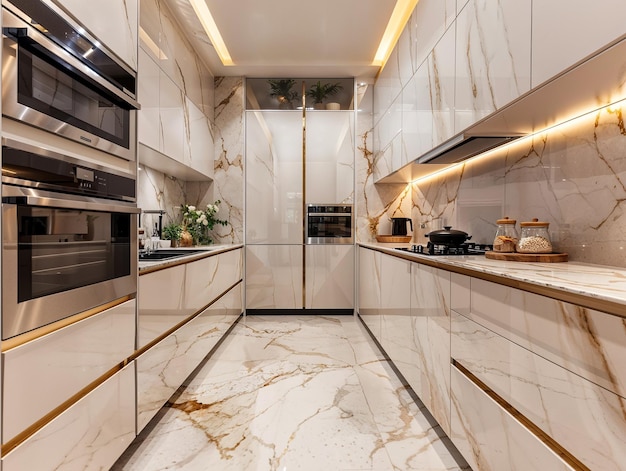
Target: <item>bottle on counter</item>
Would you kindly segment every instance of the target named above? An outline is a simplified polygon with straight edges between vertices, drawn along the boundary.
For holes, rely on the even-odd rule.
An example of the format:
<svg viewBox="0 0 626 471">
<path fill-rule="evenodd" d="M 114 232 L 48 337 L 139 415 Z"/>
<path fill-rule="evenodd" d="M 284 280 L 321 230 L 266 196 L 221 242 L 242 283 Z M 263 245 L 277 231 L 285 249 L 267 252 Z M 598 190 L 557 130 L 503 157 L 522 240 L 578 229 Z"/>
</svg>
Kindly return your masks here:
<svg viewBox="0 0 626 471">
<path fill-rule="evenodd" d="M 140 227 L 138 230 L 138 244 L 139 250 L 143 250 L 145 247 L 145 242 L 146 238 L 145 231 L 144 229 Z"/>
<path fill-rule="evenodd" d="M 551 253 L 553 249 L 548 230 L 549 223 L 540 221 L 535 217 L 532 221 L 520 223 L 521 231 L 521 235 L 516 248 L 519 253 Z"/>
<path fill-rule="evenodd" d="M 493 244 L 493 251 L 508 253 L 515 252 L 519 237 L 516 228 L 516 220 L 505 217 L 497 220 L 497 229 Z"/>
</svg>

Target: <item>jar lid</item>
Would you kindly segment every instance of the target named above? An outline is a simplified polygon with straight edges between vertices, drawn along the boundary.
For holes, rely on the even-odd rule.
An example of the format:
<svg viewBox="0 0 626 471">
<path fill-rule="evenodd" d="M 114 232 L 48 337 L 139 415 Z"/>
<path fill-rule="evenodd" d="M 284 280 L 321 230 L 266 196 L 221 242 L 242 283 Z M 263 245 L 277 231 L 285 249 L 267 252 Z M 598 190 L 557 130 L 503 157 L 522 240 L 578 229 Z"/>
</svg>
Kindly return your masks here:
<svg viewBox="0 0 626 471">
<path fill-rule="evenodd" d="M 516 220 L 514 219 L 509 219 L 509 217 L 507 216 L 502 219 L 499 219 L 495 222 L 498 224 L 516 224 Z"/>
<path fill-rule="evenodd" d="M 521 222 L 520 225 L 522 227 L 541 227 L 545 226 L 545 227 L 549 226 L 549 222 L 544 222 L 540 221 L 539 222 L 537 218 L 533 218 L 533 220 L 528 222 Z"/>
</svg>

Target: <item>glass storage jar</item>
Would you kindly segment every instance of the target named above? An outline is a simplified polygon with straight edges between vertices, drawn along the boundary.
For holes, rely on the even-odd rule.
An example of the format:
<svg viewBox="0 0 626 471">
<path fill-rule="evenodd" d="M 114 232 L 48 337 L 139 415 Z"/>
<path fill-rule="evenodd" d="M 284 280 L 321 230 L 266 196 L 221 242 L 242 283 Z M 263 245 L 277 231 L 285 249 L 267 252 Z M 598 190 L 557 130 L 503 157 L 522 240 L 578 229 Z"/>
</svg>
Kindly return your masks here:
<svg viewBox="0 0 626 471">
<path fill-rule="evenodd" d="M 519 237 L 515 226 L 516 224 L 516 220 L 506 217 L 497 220 L 497 229 L 493 244 L 493 251 L 498 252 L 504 252 L 508 253 L 515 252 Z"/>
<path fill-rule="evenodd" d="M 549 223 L 539 221 L 536 217 L 532 221 L 520 223 L 521 231 L 521 235 L 517 245 L 517 251 L 521 253 L 551 253 L 553 249 L 548 231 Z"/>
</svg>

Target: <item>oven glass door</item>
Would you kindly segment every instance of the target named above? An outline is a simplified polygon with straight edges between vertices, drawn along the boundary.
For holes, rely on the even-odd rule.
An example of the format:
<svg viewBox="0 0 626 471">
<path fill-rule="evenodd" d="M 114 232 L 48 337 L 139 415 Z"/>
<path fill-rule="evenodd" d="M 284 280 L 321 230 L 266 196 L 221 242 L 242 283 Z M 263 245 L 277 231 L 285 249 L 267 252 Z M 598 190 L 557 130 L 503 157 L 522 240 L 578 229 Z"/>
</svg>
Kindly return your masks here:
<svg viewBox="0 0 626 471">
<path fill-rule="evenodd" d="M 71 72 L 71 66 L 65 66 L 57 57 L 53 60 L 26 39 L 20 39 L 18 49 L 18 79 L 17 102 L 23 105 L 113 143 L 129 149 L 130 108 L 112 100 L 108 95 L 93 84 L 82 78 L 80 74 Z M 83 136 L 84 141 L 90 138 Z"/>
<path fill-rule="evenodd" d="M 18 303 L 130 275 L 131 271 L 131 214 L 86 211 L 18 205 L 17 209 L 18 231 L 17 256 L 18 260 Z"/>
<path fill-rule="evenodd" d="M 332 239 L 352 239 L 352 219 L 350 214 L 343 215 L 333 214 L 327 215 L 308 215 L 307 239 L 319 238 L 328 239 L 325 241 L 318 241 L 318 243 L 333 243 Z"/>
</svg>

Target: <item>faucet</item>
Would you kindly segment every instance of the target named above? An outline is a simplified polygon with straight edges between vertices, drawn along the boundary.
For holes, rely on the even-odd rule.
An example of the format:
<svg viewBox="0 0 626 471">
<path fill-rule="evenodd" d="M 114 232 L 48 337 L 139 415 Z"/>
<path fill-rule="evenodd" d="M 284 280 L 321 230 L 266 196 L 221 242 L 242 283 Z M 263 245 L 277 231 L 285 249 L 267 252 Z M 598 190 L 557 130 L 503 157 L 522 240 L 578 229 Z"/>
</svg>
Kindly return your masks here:
<svg viewBox="0 0 626 471">
<path fill-rule="evenodd" d="M 162 225 L 163 215 L 164 215 L 166 211 L 161 209 L 157 209 L 155 210 L 142 210 L 140 211 L 144 214 L 158 214 L 158 234 L 160 238 L 162 234 Z M 140 227 L 141 225 L 141 220 L 140 222 Z"/>
</svg>

